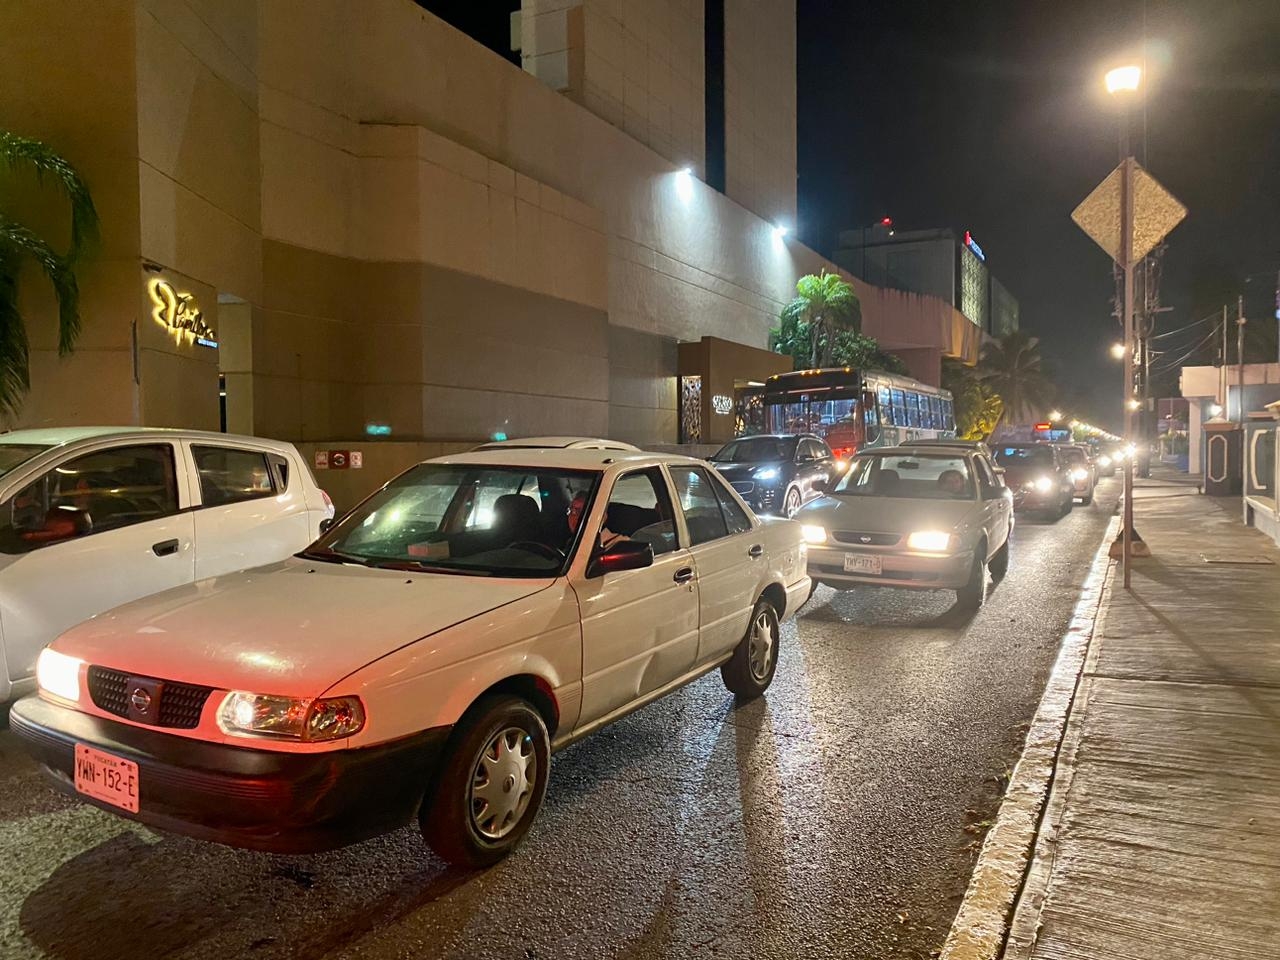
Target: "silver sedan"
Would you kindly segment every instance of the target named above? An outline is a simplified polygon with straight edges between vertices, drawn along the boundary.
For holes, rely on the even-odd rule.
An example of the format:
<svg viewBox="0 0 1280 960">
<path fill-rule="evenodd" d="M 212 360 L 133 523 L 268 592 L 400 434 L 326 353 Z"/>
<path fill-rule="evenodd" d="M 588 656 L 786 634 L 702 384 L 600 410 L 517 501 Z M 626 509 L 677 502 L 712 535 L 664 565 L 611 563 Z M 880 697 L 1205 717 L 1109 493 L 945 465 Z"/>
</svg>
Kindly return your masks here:
<svg viewBox="0 0 1280 960">
<path fill-rule="evenodd" d="M 801 509 L 793 518 L 802 525 L 808 548 L 808 573 L 813 580 L 840 589 L 871 585 L 915 589 L 953 589 L 962 608 L 977 608 L 985 597 L 987 574 L 1003 577 L 1009 563 L 1009 539 L 1013 524 L 1013 500 L 987 456 L 979 451 L 909 446 L 868 451 L 855 457 L 845 475 L 822 498 Z"/>
</svg>

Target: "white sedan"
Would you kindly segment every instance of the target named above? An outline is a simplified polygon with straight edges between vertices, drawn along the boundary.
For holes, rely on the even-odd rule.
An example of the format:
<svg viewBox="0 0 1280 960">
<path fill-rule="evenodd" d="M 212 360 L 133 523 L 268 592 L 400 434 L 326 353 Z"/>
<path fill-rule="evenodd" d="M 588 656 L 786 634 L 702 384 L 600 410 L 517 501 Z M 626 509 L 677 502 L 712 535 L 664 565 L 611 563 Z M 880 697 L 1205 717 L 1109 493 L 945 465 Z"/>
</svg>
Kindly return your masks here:
<svg viewBox="0 0 1280 960">
<path fill-rule="evenodd" d="M 28 430 L 0 434 L 0 703 L 34 689 L 35 662 L 41 649 L 72 625 L 129 601 L 203 578 L 285 559 L 314 540 L 335 510 L 293 444 L 234 435 L 125 427 Z"/>
<path fill-rule="evenodd" d="M 184 834 L 267 851 L 326 849 L 396 828 L 416 816 L 427 842 L 450 862 L 478 866 L 502 858 L 528 830 L 547 788 L 551 752 L 716 668 L 734 695 L 756 697 L 769 686 L 777 663 L 781 620 L 801 606 L 810 591 L 799 524 L 759 520 L 706 463 L 682 457 L 609 451 L 543 449 L 472 453 L 421 463 L 387 484 L 300 556 L 270 567 L 217 578 L 123 607 L 63 634 L 40 658 L 40 693 L 15 705 L 10 725 L 61 788 L 105 809 Z"/>
<path fill-rule="evenodd" d="M 984 601 L 988 572 L 1004 577 L 1009 563 L 1009 542 L 1013 527 L 1013 498 L 986 454 L 980 450 L 930 445 L 869 450 L 854 458 L 845 476 L 822 498 L 796 513 L 809 546 L 809 571 L 813 580 L 841 589 L 865 586 L 955 590 L 960 607 L 974 609 Z"/>
</svg>

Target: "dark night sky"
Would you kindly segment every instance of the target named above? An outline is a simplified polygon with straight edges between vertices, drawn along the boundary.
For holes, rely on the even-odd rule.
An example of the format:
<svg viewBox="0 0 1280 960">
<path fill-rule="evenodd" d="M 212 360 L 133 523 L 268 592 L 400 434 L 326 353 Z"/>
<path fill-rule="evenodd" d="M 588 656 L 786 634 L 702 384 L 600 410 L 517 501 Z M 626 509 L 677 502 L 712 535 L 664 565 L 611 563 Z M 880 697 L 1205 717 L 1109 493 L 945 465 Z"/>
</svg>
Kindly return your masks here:
<svg viewBox="0 0 1280 960">
<path fill-rule="evenodd" d="M 1101 84 L 1102 73 L 1129 50 L 1141 50 L 1143 0 L 1048 2 L 973 0 L 968 3 L 824 0 L 798 0 L 800 236 L 813 247 L 829 254 L 838 229 L 868 224 L 888 214 L 901 229 L 945 227 L 973 231 L 995 276 L 1020 300 L 1023 327 L 1039 337 L 1068 409 L 1104 424 L 1118 418 L 1119 367 L 1105 352 L 1119 330 L 1109 315 L 1112 288 L 1107 257 L 1070 221 L 1070 212 L 1117 163 L 1118 117 Z M 1148 43 L 1147 168 L 1189 208 L 1189 218 L 1171 234 L 1161 294 L 1175 309 L 1159 318 L 1160 331 L 1181 327 L 1232 300 L 1250 273 L 1248 314 L 1271 316 L 1280 254 L 1280 0 L 1148 0 L 1146 14 Z M 1172 360 L 1209 330 L 1203 326 L 1164 341 Z M 1274 319 L 1262 333 L 1253 348 L 1274 352 Z M 1134 115 L 1135 150 L 1141 162 L 1141 110 Z"/>
</svg>

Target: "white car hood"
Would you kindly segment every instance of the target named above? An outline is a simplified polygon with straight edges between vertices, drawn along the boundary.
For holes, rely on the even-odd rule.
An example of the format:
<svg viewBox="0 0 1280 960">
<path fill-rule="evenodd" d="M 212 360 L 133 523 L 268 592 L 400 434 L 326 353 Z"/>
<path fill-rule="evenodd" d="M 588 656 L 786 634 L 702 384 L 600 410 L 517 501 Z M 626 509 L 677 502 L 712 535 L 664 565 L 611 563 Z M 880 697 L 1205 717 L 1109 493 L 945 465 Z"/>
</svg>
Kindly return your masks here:
<svg viewBox="0 0 1280 960">
<path fill-rule="evenodd" d="M 384 570 L 292 558 L 274 565 L 197 582 L 113 609 L 67 631 L 53 644 L 58 651 L 129 673 L 226 689 L 304 697 L 316 696 L 359 668 L 407 644 L 547 588 L 549 579 L 511 579 Z M 442 665 L 452 661 L 447 646 L 442 649 Z"/>
<path fill-rule="evenodd" d="M 796 514 L 794 519 L 803 524 L 820 525 L 829 530 L 907 534 L 919 530 L 938 530 L 950 532 L 966 522 L 977 519 L 980 503 L 973 501 L 910 499 L 870 496 L 828 496 L 809 504 Z"/>
</svg>

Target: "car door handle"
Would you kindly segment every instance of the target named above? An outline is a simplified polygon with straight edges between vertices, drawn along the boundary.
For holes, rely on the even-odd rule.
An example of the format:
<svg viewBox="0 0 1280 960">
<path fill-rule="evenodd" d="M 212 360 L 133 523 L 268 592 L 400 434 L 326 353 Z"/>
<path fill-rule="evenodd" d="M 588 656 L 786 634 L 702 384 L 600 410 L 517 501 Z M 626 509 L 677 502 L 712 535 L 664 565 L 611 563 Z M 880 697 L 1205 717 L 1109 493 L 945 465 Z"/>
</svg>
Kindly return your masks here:
<svg viewBox="0 0 1280 960">
<path fill-rule="evenodd" d="M 153 545 L 151 549 L 157 557 L 164 557 L 177 553 L 180 545 L 179 540 L 175 538 L 159 542 Z"/>
<path fill-rule="evenodd" d="M 694 578 L 694 571 L 692 567 L 684 567 L 676 571 L 673 576 L 674 582 L 681 584 L 687 583 Z"/>
<path fill-rule="evenodd" d="M 758 544 L 751 546 L 748 552 L 749 557 L 756 558 L 763 556 L 764 550 L 762 545 Z"/>
</svg>

